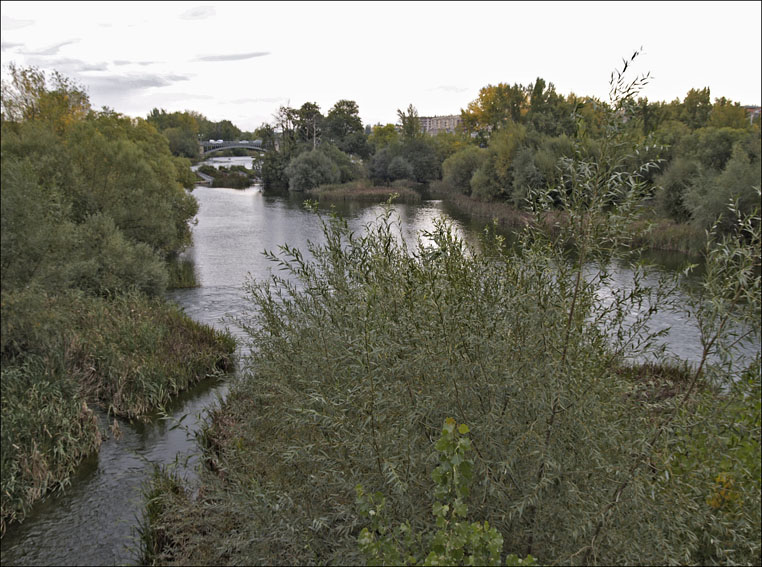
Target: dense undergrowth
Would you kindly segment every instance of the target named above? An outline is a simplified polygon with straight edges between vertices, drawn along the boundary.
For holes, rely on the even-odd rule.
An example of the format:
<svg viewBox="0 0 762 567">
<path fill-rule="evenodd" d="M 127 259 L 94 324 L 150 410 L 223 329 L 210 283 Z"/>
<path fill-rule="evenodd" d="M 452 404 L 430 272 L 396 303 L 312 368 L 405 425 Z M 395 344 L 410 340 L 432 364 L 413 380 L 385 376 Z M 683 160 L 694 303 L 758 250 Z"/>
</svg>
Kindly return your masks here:
<svg viewBox="0 0 762 567">
<path fill-rule="evenodd" d="M 248 327 L 254 347 L 249 374 L 234 385 L 223 408 L 212 415 L 204 440 L 209 467 L 197 501 L 176 492 L 167 497 L 161 523 L 166 544 L 151 560 L 161 563 L 354 563 L 363 560 L 355 540 L 365 524 L 354 505 L 354 486 L 385 492 L 388 517 L 404 519 L 418 532 L 426 526 L 432 503 L 427 481 L 435 464 L 432 448 L 442 422 L 450 415 L 471 426 L 476 480 L 467 501 L 471 517 L 489 522 L 502 535 L 506 551 L 564 563 L 753 562 L 759 553 L 759 482 L 754 473 L 759 452 L 759 413 L 748 406 L 759 387 L 759 367 L 674 371 L 666 393 L 655 388 L 654 370 L 642 369 L 637 380 L 621 369 L 630 354 L 641 351 L 650 337 L 627 334 L 615 316 L 603 327 L 589 323 L 605 319 L 593 292 L 596 283 L 584 283 L 547 258 L 541 239 L 517 256 L 502 256 L 496 243 L 482 251 L 468 249 L 443 223 L 430 237 L 434 242 L 410 253 L 397 239 L 389 219 L 357 238 L 338 219 L 326 226 L 326 246 L 312 248 L 316 261 L 307 263 L 298 251 L 285 250 L 281 261 L 301 283 L 277 279 L 250 286 L 257 312 Z M 715 487 L 720 474 L 733 479 L 733 508 Z M 621 296 L 623 313 L 654 290 L 628 291 Z M 725 395 L 712 386 L 712 379 L 729 379 L 735 373 L 744 377 Z"/>
<path fill-rule="evenodd" d="M 230 365 L 235 344 L 232 337 L 196 323 L 161 297 L 168 285 L 193 285 L 192 274 L 178 262 L 171 271 L 167 262 L 190 242 L 190 222 L 199 207 L 187 190 L 194 181 L 186 160 L 172 157 L 166 139 L 144 121 L 130 119 L 107 109 L 94 113 L 84 90 L 56 72 L 50 78 L 37 69 L 19 69 L 11 64 L 11 80 L 2 84 L 2 115 L 1 288 L 2 436 L 0 533 L 4 534 L 7 524 L 22 520 L 29 508 L 52 489 L 63 489 L 82 458 L 98 449 L 102 438 L 92 406 L 97 405 L 110 415 L 136 418 L 167 402 L 176 393 Z"/>
<path fill-rule="evenodd" d="M 52 488 L 64 486 L 82 458 L 97 449 L 102 437 L 91 407 L 94 403 L 114 415 L 137 418 L 167 403 L 174 395 L 213 373 L 231 368 L 234 339 L 188 319 L 177 307 L 158 299 L 150 299 L 137 294 L 107 300 L 75 294 L 58 295 L 39 300 L 39 291 L 27 294 L 14 294 L 3 297 L 3 353 L 17 351 L 16 357 L 4 357 L 2 373 L 2 516 L 4 524 L 22 518 L 31 504 Z M 41 312 L 47 325 L 40 327 Z"/>
<path fill-rule="evenodd" d="M 648 280 L 649 267 L 636 262 L 634 224 L 642 207 L 651 162 L 627 169 L 636 150 L 621 135 L 631 100 L 643 79 L 626 84 L 621 74 L 612 76 L 613 105 L 605 121 L 605 135 L 594 156 L 578 145 L 573 156 L 559 161 L 562 184 L 532 194 L 533 214 L 514 247 L 488 229 L 478 247 L 467 246 L 443 220 L 410 248 L 399 237 L 398 221 L 389 210 L 358 234 L 337 216 L 324 221 L 324 241 L 302 252 L 285 246 L 270 257 L 283 275 L 248 283 L 251 312 L 239 321 L 251 337 L 252 353 L 222 407 L 212 412 L 200 439 L 207 465 L 196 498 L 179 486 L 161 490 L 171 473 L 157 472 L 145 526 L 147 564 L 354 564 L 378 560 L 373 541 L 421 560 L 428 552 L 407 535 L 431 533 L 431 513 L 443 519 L 442 503 L 430 489 L 431 474 L 442 468 L 440 434 L 449 417 L 470 427 L 473 452 L 472 483 L 459 504 L 476 523 L 462 526 L 488 559 L 508 553 L 511 561 L 530 555 L 545 564 L 754 564 L 760 561 L 760 357 L 749 363 L 735 356 L 740 344 L 758 345 L 760 308 L 759 217 L 731 211 L 727 218 L 734 230 L 720 238 L 712 231 L 705 251 L 706 273 L 688 308 L 700 334 L 701 358 L 695 365 L 669 365 L 648 320 L 657 310 L 672 309 L 676 280 Z M 369 507 L 356 502 L 357 484 L 368 494 L 383 493 L 387 524 L 369 518 Z M 630 284 L 613 286 L 609 266 L 613 260 L 629 262 L 634 274 Z M 463 549 L 460 528 L 435 539 L 433 551 Z M 548 210 L 563 210 L 563 222 L 545 223 Z M 652 366 L 636 362 L 647 353 L 658 362 Z M 450 465 L 461 466 L 463 455 L 448 456 Z M 455 554 L 444 562 L 466 561 Z"/>
</svg>

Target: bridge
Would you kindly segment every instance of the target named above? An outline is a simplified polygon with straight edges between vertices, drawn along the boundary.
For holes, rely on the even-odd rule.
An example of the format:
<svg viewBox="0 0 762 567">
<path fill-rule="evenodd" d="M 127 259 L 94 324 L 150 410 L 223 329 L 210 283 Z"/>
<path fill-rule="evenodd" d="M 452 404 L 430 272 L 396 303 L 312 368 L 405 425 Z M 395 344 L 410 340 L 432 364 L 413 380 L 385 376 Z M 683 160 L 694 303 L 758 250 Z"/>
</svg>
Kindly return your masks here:
<svg viewBox="0 0 762 567">
<path fill-rule="evenodd" d="M 202 156 L 203 155 L 227 149 L 240 148 L 255 150 L 262 152 L 267 151 L 262 146 L 262 140 L 256 140 L 252 141 L 244 140 L 233 141 L 213 140 L 206 141 L 199 141 Z"/>
</svg>

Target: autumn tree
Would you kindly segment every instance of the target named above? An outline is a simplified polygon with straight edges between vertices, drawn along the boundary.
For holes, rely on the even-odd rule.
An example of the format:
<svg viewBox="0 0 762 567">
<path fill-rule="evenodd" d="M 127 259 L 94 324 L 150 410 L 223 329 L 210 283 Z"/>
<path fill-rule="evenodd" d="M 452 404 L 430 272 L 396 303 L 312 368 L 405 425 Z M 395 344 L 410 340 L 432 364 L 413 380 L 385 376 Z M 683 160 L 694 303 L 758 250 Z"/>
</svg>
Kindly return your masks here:
<svg viewBox="0 0 762 567">
<path fill-rule="evenodd" d="M 733 102 L 723 97 L 716 99 L 709 116 L 708 125 L 715 127 L 727 127 L 739 129 L 747 128 L 748 122 L 745 109 L 737 102 Z"/>
<path fill-rule="evenodd" d="M 509 85 L 504 82 L 497 85 L 488 85 L 480 90 L 477 99 L 468 104 L 467 109 L 461 111 L 464 128 L 470 133 L 496 130 L 509 121 L 518 123 L 527 109 L 526 91 L 523 86 L 519 84 Z"/>
<path fill-rule="evenodd" d="M 10 82 L 2 82 L 0 102 L 3 121 L 18 123 L 25 120 L 45 121 L 51 123 L 56 131 L 60 133 L 73 122 L 85 118 L 91 109 L 89 98 L 84 88 L 55 70 L 50 76 L 36 67 L 19 68 L 13 63 L 9 63 Z"/>
<path fill-rule="evenodd" d="M 683 100 L 681 112 L 681 120 L 687 124 L 691 128 L 695 129 L 706 126 L 712 109 L 710 98 L 710 91 L 708 87 L 701 89 L 690 89 Z"/>
</svg>

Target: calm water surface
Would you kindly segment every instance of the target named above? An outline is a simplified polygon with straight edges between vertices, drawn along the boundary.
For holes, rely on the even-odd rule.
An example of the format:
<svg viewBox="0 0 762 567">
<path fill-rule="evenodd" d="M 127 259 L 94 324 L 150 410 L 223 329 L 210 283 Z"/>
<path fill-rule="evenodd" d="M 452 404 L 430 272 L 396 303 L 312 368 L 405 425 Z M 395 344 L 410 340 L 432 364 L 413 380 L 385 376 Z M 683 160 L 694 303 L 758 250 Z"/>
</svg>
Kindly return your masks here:
<svg viewBox="0 0 762 567">
<path fill-rule="evenodd" d="M 174 401 L 168 412 L 170 419 L 153 418 L 147 423 L 120 422 L 123 438 L 105 440 L 99 454 L 87 459 L 64 494 L 53 496 L 36 506 L 23 524 L 12 526 L 2 541 L 2 565 L 106 565 L 133 564 L 138 561 L 136 528 L 143 506 L 141 488 L 155 464 L 178 463 L 178 471 L 187 478 L 193 478 L 198 462 L 192 454 L 195 448 L 192 432 L 196 430 L 204 410 L 216 404 L 226 391 L 225 382 L 206 381 Z M 263 250 L 277 251 L 279 245 L 286 243 L 305 251 L 308 240 L 320 242 L 322 234 L 319 218 L 302 207 L 302 199 L 295 196 L 266 196 L 256 187 L 244 190 L 199 187 L 193 191 L 200 204 L 192 245 L 185 255 L 194 262 L 199 288 L 169 292 L 168 296 L 181 305 L 193 319 L 222 328 L 227 327 L 239 337 L 243 337 L 241 330 L 224 321 L 241 312 L 245 305 L 242 285 L 249 277 L 266 278 L 274 266 L 262 254 Z M 668 338 L 671 352 L 680 357 L 695 361 L 700 354 L 696 333 L 685 317 L 672 313 L 659 313 L 654 322 L 654 328 L 674 327 Z M 441 201 L 425 201 L 419 205 L 395 205 L 404 237 L 412 244 L 418 231 L 432 229 L 434 219 L 446 213 Z M 377 205 L 342 204 L 340 210 L 355 231 L 375 219 L 383 208 Z M 461 218 L 452 220 L 457 232 L 467 240 L 474 240 L 478 227 Z M 251 158 L 215 158 L 208 161 L 214 165 L 250 165 Z M 626 286 L 631 272 L 620 268 L 616 274 L 618 286 Z M 184 427 L 172 429 L 172 425 L 185 414 Z M 675 268 L 684 262 L 675 259 Z"/>
</svg>

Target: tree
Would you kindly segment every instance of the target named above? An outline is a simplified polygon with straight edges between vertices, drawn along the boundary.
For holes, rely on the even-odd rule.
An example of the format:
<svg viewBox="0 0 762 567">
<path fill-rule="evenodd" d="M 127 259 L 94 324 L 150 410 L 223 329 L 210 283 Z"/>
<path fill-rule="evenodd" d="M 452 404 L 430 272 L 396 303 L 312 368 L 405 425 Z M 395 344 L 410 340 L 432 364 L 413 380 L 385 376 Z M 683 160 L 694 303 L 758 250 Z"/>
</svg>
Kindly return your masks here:
<svg viewBox="0 0 762 567">
<path fill-rule="evenodd" d="M 252 138 L 259 139 L 262 141 L 262 148 L 270 152 L 275 152 L 277 136 L 273 127 L 267 123 L 263 123 L 260 127 L 256 129 Z"/>
<path fill-rule="evenodd" d="M 389 172 L 389 166 L 394 156 L 391 147 L 387 146 L 380 149 L 372 156 L 368 165 L 368 175 L 374 184 L 385 183 L 391 180 Z"/>
<path fill-rule="evenodd" d="M 443 180 L 453 187 L 468 195 L 471 195 L 471 179 L 474 173 L 483 163 L 487 156 L 487 150 L 473 146 L 469 146 L 457 152 L 445 160 L 442 165 L 443 173 Z"/>
<path fill-rule="evenodd" d="M 677 222 L 687 222 L 690 218 L 690 212 L 685 205 L 685 196 L 686 192 L 700 175 L 700 168 L 698 162 L 678 156 L 656 180 L 656 188 L 655 199 L 661 213 Z"/>
<path fill-rule="evenodd" d="M 368 152 L 363 125 L 359 115 L 359 109 L 356 102 L 349 100 L 338 100 L 326 116 L 324 123 L 328 139 L 344 152 L 359 155 L 363 157 L 367 156 Z"/>
<path fill-rule="evenodd" d="M 59 133 L 75 121 L 85 118 L 91 109 L 88 95 L 83 87 L 54 70 L 50 77 L 36 67 L 19 68 L 13 63 L 9 63 L 10 82 L 2 82 L 0 105 L 2 109 L 2 120 L 16 123 L 26 120 L 49 121 Z"/>
<path fill-rule="evenodd" d="M 162 132 L 166 136 L 169 143 L 170 151 L 175 155 L 190 158 L 198 158 L 200 151 L 197 136 L 191 131 L 181 128 L 174 127 L 168 128 Z"/>
<path fill-rule="evenodd" d="M 332 144 L 322 144 L 317 150 L 330 159 L 336 166 L 339 172 L 339 183 L 346 183 L 355 180 L 362 176 L 362 168 L 353 160 L 351 156 L 343 152 L 338 148 Z"/>
<path fill-rule="evenodd" d="M 411 103 L 405 112 L 399 109 L 396 111 L 399 118 L 399 123 L 401 134 L 403 140 L 413 140 L 421 137 L 424 135 L 417 110 Z"/>
<path fill-rule="evenodd" d="M 552 136 L 563 134 L 573 134 L 575 127 L 573 116 L 574 104 L 569 103 L 564 97 L 556 93 L 553 83 L 547 84 L 542 78 L 538 77 L 535 82 L 527 87 L 530 103 L 526 117 L 526 121 L 533 126 L 536 131 Z"/>
<path fill-rule="evenodd" d="M 478 98 L 470 103 L 465 111 L 461 111 L 464 127 L 470 133 L 497 130 L 508 121 L 519 122 L 526 111 L 526 92 L 523 86 L 519 84 L 510 85 L 503 83 L 496 85 L 488 85 L 480 90 Z"/>
<path fill-rule="evenodd" d="M 322 132 L 322 126 L 324 119 L 319 107 L 316 103 L 305 102 L 297 112 L 298 117 L 297 132 L 298 139 L 305 142 L 310 142 L 314 150 L 317 146 L 317 142 L 319 137 Z"/>
<path fill-rule="evenodd" d="M 747 127 L 748 123 L 745 109 L 737 102 L 733 103 L 724 97 L 715 100 L 715 104 L 712 107 L 709 117 L 708 125 L 714 127 L 728 127 L 738 129 L 743 129 Z"/>
<path fill-rule="evenodd" d="M 210 134 L 210 138 L 228 140 L 235 140 L 239 139 L 241 133 L 240 129 L 233 125 L 231 121 L 227 120 L 223 120 L 213 124 Z"/>
<path fill-rule="evenodd" d="M 710 91 L 708 86 L 700 90 L 694 89 L 690 89 L 683 100 L 680 119 L 686 124 L 693 129 L 700 128 L 706 126 L 712 109 L 710 98 Z"/>
<path fill-rule="evenodd" d="M 400 139 L 396 128 L 394 124 L 388 124 L 384 125 L 378 124 L 372 127 L 372 131 L 368 138 L 368 142 L 374 153 L 395 143 Z"/>
<path fill-rule="evenodd" d="M 280 147 L 279 151 L 290 157 L 297 140 L 296 130 L 299 119 L 298 110 L 287 106 L 280 106 L 274 117 L 274 128 L 280 137 Z"/>
<path fill-rule="evenodd" d="M 436 150 L 433 143 L 430 138 L 421 136 L 416 138 L 404 140 L 399 148 L 398 155 L 402 156 L 411 165 L 413 173 L 414 180 L 418 182 L 425 183 L 440 177 L 441 173 L 441 163 L 437 156 Z"/>
<path fill-rule="evenodd" d="M 413 168 L 407 160 L 401 156 L 396 156 L 390 161 L 388 168 L 388 175 L 392 180 L 403 179 L 411 179 L 414 175 Z"/>
<path fill-rule="evenodd" d="M 315 188 L 323 184 L 328 184 L 340 182 L 341 174 L 337 165 L 321 151 L 317 150 L 312 150 L 300 154 L 292 160 L 286 168 L 285 171 L 289 181 L 289 190 L 294 191 L 303 191 Z"/>
</svg>

